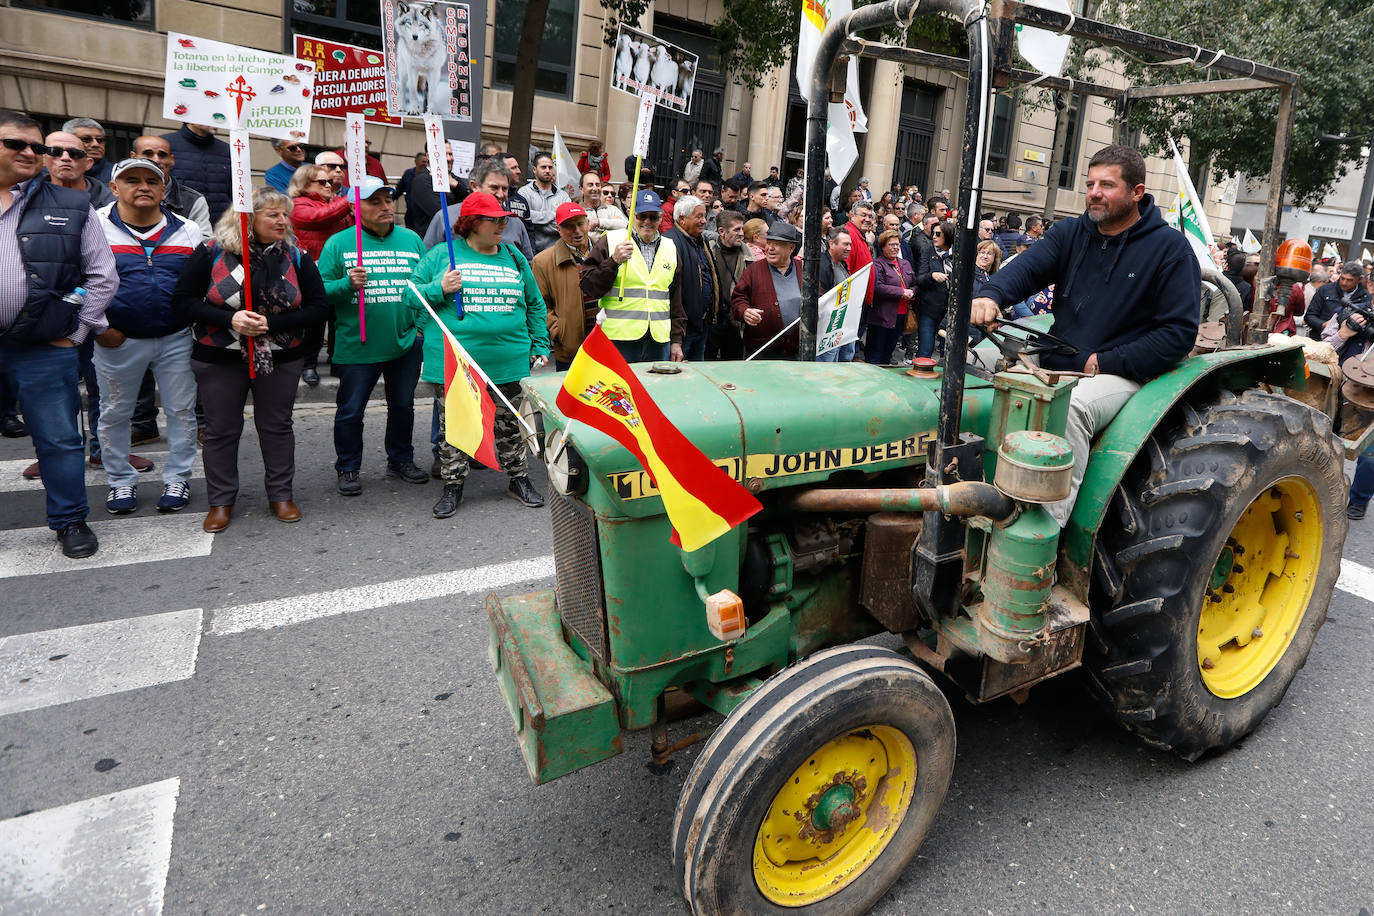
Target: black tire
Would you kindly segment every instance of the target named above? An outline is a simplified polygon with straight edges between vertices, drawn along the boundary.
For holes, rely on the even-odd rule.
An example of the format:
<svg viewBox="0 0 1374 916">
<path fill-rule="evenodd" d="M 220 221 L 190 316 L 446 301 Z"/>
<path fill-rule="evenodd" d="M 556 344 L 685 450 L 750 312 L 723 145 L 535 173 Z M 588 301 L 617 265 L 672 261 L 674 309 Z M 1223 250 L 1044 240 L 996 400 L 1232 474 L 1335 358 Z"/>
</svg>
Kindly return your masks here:
<svg viewBox="0 0 1374 916">
<path fill-rule="evenodd" d="M 1112 608 L 1093 617 L 1098 642 L 1085 653 L 1085 665 L 1116 719 L 1148 744 L 1173 751 L 1189 760 L 1230 746 L 1252 731 L 1281 699 L 1308 657 L 1337 579 L 1347 526 L 1342 452 L 1325 416 L 1289 397 L 1248 390 L 1238 397 L 1225 393 L 1211 403 L 1187 407 L 1153 435 L 1122 482 L 1100 534 L 1094 607 Z M 1285 599 L 1272 598 L 1271 588 L 1287 589 Z M 1234 631 L 1240 634 L 1218 646 L 1218 640 Z M 1248 560 L 1242 540 L 1252 541 Z"/>
<path fill-rule="evenodd" d="M 955 726 L 947 700 L 924 671 L 898 654 L 882 647 L 849 645 L 820 652 L 770 678 L 728 717 L 699 755 L 684 786 L 672 830 L 671 847 L 675 873 L 691 911 L 699 916 L 726 914 L 854 914 L 866 912 L 902 873 L 929 830 L 947 791 L 955 757 Z M 905 776 L 879 780 L 869 797 L 892 799 L 887 791 L 904 784 L 909 797 L 882 844 L 874 846 L 862 867 L 842 880 L 839 891 L 782 905 L 766 897 L 756 878 L 756 840 L 775 801 L 804 764 L 823 758 L 826 749 L 880 740 L 874 733 L 897 736 L 912 756 Z M 877 819 L 854 826 L 852 837 L 878 832 L 883 826 Z M 845 827 L 835 831 L 844 843 Z M 798 814 L 796 824 L 811 824 Z"/>
</svg>

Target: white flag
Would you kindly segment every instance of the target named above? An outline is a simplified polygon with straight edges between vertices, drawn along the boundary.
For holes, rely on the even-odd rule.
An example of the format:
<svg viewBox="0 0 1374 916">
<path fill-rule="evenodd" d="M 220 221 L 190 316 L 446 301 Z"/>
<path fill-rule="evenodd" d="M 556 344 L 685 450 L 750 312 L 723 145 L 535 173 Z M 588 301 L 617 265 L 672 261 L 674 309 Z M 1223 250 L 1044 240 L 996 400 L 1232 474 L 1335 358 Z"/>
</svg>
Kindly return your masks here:
<svg viewBox="0 0 1374 916">
<path fill-rule="evenodd" d="M 1362 249 L 1361 257 L 1363 261 L 1368 262 L 1374 261 L 1374 254 L 1371 254 L 1370 250 L 1366 248 Z"/>
<path fill-rule="evenodd" d="M 1016 50 L 1038 72 L 1056 77 L 1061 75 L 1071 40 L 1071 36 L 1019 24 L 1015 26 L 1016 36 Z M 1066 0 L 1027 0 L 1028 4 L 1040 8 L 1073 15 Z"/>
<path fill-rule="evenodd" d="M 1246 253 L 1259 253 L 1262 248 L 1260 241 L 1255 237 L 1249 228 L 1246 228 L 1241 246 L 1242 250 Z"/>
<path fill-rule="evenodd" d="M 817 356 L 856 340 L 861 314 L 862 301 L 868 287 L 868 276 L 872 265 L 865 265 L 820 298 L 818 305 L 817 338 Z"/>
<path fill-rule="evenodd" d="M 858 159 L 857 146 L 845 105 L 838 103 L 830 103 L 828 107 L 828 118 L 826 134 L 826 151 L 832 178 L 837 184 L 841 184 L 852 169 Z"/>
<path fill-rule="evenodd" d="M 1340 252 L 1332 242 L 1326 242 L 1322 249 L 1322 259 L 1340 259 Z"/>
<path fill-rule="evenodd" d="M 852 0 L 803 0 L 801 23 L 796 53 L 796 75 L 800 96 L 809 102 L 813 67 L 821 36 L 827 24 L 835 18 L 848 15 L 853 9 Z M 867 132 L 867 120 L 861 101 L 856 58 L 850 57 L 848 65 L 844 107 L 848 114 L 852 132 Z"/>
<path fill-rule="evenodd" d="M 576 162 L 568 150 L 556 125 L 553 134 L 553 146 L 552 155 L 554 160 L 556 175 L 555 184 L 572 194 L 577 191 L 580 181 L 580 174 L 576 166 Z"/>
<path fill-rule="evenodd" d="M 1212 268 L 1216 265 L 1211 252 L 1214 237 L 1200 199 L 1188 175 L 1186 166 L 1171 136 L 1168 141 L 1174 155 L 1179 187 L 1178 196 L 1179 228 L 1184 234 L 1203 268 Z"/>
</svg>

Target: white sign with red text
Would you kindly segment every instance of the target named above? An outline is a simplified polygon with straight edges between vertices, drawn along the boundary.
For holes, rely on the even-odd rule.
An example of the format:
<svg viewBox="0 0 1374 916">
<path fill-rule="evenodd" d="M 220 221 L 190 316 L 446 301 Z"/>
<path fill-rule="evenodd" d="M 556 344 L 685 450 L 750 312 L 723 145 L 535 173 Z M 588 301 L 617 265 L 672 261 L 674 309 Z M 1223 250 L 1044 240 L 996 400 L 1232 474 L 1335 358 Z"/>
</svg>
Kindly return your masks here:
<svg viewBox="0 0 1374 916">
<path fill-rule="evenodd" d="M 632 154 L 641 157 L 648 155 L 649 139 L 656 102 L 653 96 L 646 94 L 640 96 L 638 118 L 632 146 Z"/>
<path fill-rule="evenodd" d="M 223 128 L 239 128 L 261 136 L 300 141 L 307 139 L 312 109 L 315 68 L 314 62 L 169 31 L 168 35 L 162 116 L 166 119 Z"/>
<path fill-rule="evenodd" d="M 248 130 L 231 129 L 229 142 L 231 161 L 231 194 L 234 212 L 253 213 L 252 190 L 252 174 L 251 169 Z"/>
<path fill-rule="evenodd" d="M 450 190 L 444 133 L 442 119 L 439 115 L 428 114 L 424 116 L 425 127 L 426 149 L 433 190 L 437 193 L 446 193 Z"/>
<path fill-rule="evenodd" d="M 345 158 L 347 162 L 349 186 L 357 188 L 366 176 L 366 145 L 364 115 L 360 112 L 347 112 L 345 116 Z"/>
</svg>

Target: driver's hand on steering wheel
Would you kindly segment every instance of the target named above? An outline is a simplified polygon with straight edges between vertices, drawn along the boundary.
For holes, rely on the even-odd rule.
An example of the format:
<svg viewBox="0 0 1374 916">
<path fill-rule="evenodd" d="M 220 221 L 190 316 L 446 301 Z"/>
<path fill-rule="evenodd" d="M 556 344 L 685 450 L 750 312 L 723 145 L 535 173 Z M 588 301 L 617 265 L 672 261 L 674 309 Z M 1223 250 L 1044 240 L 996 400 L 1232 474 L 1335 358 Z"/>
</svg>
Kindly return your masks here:
<svg viewBox="0 0 1374 916">
<path fill-rule="evenodd" d="M 979 297 L 973 299 L 971 303 L 970 320 L 972 324 L 981 325 L 993 324 L 1001 319 L 1001 308 L 995 300 L 987 297 Z"/>
</svg>

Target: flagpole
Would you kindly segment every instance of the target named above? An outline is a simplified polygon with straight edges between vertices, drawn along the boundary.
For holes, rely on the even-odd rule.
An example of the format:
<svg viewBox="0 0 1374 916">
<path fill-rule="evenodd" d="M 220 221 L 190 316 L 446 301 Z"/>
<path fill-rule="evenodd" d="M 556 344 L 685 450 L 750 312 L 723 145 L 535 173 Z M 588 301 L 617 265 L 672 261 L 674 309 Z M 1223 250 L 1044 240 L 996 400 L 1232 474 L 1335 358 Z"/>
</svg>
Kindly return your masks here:
<svg viewBox="0 0 1374 916">
<path fill-rule="evenodd" d="M 242 300 L 245 310 L 253 313 L 251 290 L 250 259 L 250 239 L 249 212 L 239 212 L 241 236 L 241 260 L 243 272 Z M 256 379 L 255 362 L 255 338 L 250 335 L 243 335 L 248 359 L 248 368 L 250 379 Z"/>
<path fill-rule="evenodd" d="M 456 270 L 454 246 L 452 235 L 452 230 L 447 203 L 447 192 L 440 191 L 439 195 L 441 205 L 450 270 Z M 462 320 L 465 314 L 462 299 L 461 288 L 454 292 L 456 310 L 458 319 Z"/>
<path fill-rule="evenodd" d="M 633 239 L 635 232 L 635 205 L 642 161 L 642 155 L 636 155 L 635 170 L 632 182 L 632 193 L 629 214 L 629 224 L 628 228 L 629 238 Z M 618 298 L 622 301 L 626 282 L 625 273 L 625 266 L 622 264 L 619 270 L 620 274 L 620 284 Z"/>
<path fill-rule="evenodd" d="M 761 353 L 783 336 L 793 327 L 797 325 L 800 320 L 800 316 L 791 322 L 772 338 L 756 351 L 744 360 L 749 361 Z"/>
<path fill-rule="evenodd" d="M 363 249 L 361 216 L 360 212 L 361 190 L 356 184 L 353 189 L 355 216 L 356 260 L 356 266 L 363 267 Z M 366 340 L 365 293 L 363 288 L 359 288 L 357 292 L 360 329 L 360 343 L 365 344 Z"/>
<path fill-rule="evenodd" d="M 454 349 L 464 357 L 479 375 L 489 390 L 495 394 L 531 436 L 537 437 L 537 433 L 519 413 L 513 405 L 490 379 L 447 327 L 443 323 L 426 298 L 413 281 L 408 280 L 407 285 L 429 313 Z"/>
</svg>

